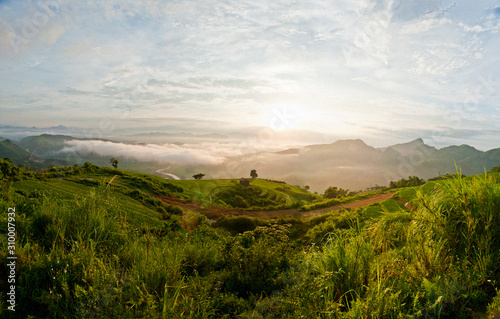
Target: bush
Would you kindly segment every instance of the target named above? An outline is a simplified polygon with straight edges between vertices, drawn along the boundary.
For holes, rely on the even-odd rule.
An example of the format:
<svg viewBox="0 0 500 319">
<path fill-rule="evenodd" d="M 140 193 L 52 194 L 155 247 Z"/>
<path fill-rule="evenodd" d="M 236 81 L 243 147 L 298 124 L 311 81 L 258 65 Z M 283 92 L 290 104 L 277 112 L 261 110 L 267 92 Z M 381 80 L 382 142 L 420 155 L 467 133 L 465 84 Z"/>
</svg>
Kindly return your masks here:
<svg viewBox="0 0 500 319">
<path fill-rule="evenodd" d="M 292 251 L 291 245 L 289 244 L 288 227 L 284 225 L 259 226 L 254 230 L 238 235 L 235 241 L 227 245 L 224 253 L 225 261 L 225 268 L 228 272 L 225 281 L 224 290 L 229 293 L 234 293 L 241 297 L 247 298 L 253 295 L 259 295 L 263 294 L 270 295 L 274 290 L 284 288 L 284 283 L 280 275 L 289 269 Z"/>
<path fill-rule="evenodd" d="M 219 201 L 234 208 L 243 208 L 243 209 L 251 207 L 257 208 L 258 207 L 275 206 L 285 204 L 284 200 L 278 200 L 274 197 L 275 198 L 269 198 L 267 194 L 263 194 L 263 192 L 260 188 L 253 186 L 244 186 L 239 183 L 236 183 L 232 186 L 224 189 L 217 194 L 214 198 L 215 202 Z"/>
<path fill-rule="evenodd" d="M 224 229 L 228 231 L 233 235 L 247 231 L 253 231 L 257 227 L 258 223 L 257 219 L 252 217 L 244 216 L 221 216 L 214 225 L 215 227 L 219 227 Z"/>
</svg>

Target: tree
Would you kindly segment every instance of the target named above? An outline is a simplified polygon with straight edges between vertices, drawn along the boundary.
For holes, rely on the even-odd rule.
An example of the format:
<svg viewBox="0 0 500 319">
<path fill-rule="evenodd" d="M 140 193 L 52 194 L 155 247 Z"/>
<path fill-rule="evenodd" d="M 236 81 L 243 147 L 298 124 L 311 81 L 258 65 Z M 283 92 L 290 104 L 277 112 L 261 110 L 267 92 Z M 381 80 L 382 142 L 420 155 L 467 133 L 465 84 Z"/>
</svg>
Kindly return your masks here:
<svg viewBox="0 0 500 319">
<path fill-rule="evenodd" d="M 340 188 L 334 187 L 330 187 L 326 189 L 323 196 L 326 198 L 338 198 L 343 196 L 347 196 L 349 194 L 349 190 L 347 190 Z"/>
<path fill-rule="evenodd" d="M 205 175 L 206 174 L 199 173 L 197 174 L 196 174 L 192 176 L 194 179 L 198 180 L 202 179 Z"/>
<path fill-rule="evenodd" d="M 110 159 L 110 164 L 116 169 L 118 166 L 118 161 L 117 159 L 113 157 L 113 158 Z"/>
<path fill-rule="evenodd" d="M 83 166 L 83 170 L 86 172 L 95 172 L 98 168 L 98 167 L 94 165 L 87 161 L 88 162 L 85 162 Z M 53 165 L 54 167 L 56 166 L 54 165 Z"/>
<path fill-rule="evenodd" d="M 309 191 L 310 190 L 310 186 L 309 185 L 305 185 L 304 188 L 305 190 Z"/>
<path fill-rule="evenodd" d="M 389 185 L 391 189 L 397 188 L 408 187 L 412 187 L 419 186 L 425 184 L 425 180 L 421 179 L 416 176 L 409 176 L 407 180 L 404 178 L 398 181 L 391 181 Z"/>
<path fill-rule="evenodd" d="M 257 171 L 254 169 L 252 169 L 250 173 L 251 178 L 257 178 L 258 176 Z"/>
</svg>

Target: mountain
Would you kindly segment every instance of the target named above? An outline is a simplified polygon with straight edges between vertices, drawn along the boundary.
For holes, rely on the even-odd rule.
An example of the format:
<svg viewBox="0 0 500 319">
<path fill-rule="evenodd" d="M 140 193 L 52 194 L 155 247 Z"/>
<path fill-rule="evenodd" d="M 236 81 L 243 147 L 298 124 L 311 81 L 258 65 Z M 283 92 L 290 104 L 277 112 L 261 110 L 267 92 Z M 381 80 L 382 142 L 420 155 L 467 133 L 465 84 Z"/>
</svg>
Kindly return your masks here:
<svg viewBox="0 0 500 319">
<path fill-rule="evenodd" d="M 44 157 L 53 155 L 64 147 L 64 143 L 67 141 L 77 139 L 70 136 L 60 135 L 54 135 L 44 134 L 39 136 L 33 136 L 27 137 L 19 141 L 19 145 L 23 147 L 27 150 L 33 154 L 37 156 L 44 156 Z"/>
<path fill-rule="evenodd" d="M 484 152 L 467 145 L 451 146 L 439 149 L 428 145 L 421 139 L 416 139 L 407 143 L 396 144 L 382 148 L 375 148 L 358 139 L 348 139 L 326 144 L 314 144 L 275 151 L 247 153 L 233 152 L 227 153 L 243 155 L 217 155 L 224 159 L 217 164 L 206 164 L 202 161 L 188 163 L 181 161 L 173 162 L 160 158 L 134 157 L 132 152 L 137 152 L 136 144 L 119 143 L 114 147 L 121 152 L 120 164 L 122 168 L 147 172 L 161 171 L 178 176 L 183 179 L 189 179 L 194 174 L 201 173 L 206 174 L 208 178 L 233 178 L 248 177 L 251 170 L 256 169 L 260 177 L 285 181 L 293 185 L 310 186 L 312 190 L 322 192 L 331 185 L 352 190 L 360 190 L 378 185 L 387 186 L 390 182 L 413 176 L 428 179 L 442 174 L 456 173 L 456 166 L 466 175 L 480 174 L 493 167 L 500 165 L 500 148 Z M 66 161 L 69 165 L 86 161 L 101 165 L 107 165 L 109 158 L 116 155 L 114 153 L 90 152 L 64 154 L 60 152 L 69 140 L 85 140 L 65 135 L 45 135 L 26 137 L 18 143 L 29 153 L 46 159 L 50 157 L 56 160 Z M 181 143 L 172 150 L 182 155 L 182 160 L 188 160 L 192 157 L 209 158 L 218 150 L 216 144 L 207 148 L 203 146 L 198 147 L 194 144 L 185 146 Z M 158 133 L 158 137 L 164 138 L 164 133 Z M 163 150 L 162 146 L 158 146 L 157 150 Z M 132 154 L 128 159 L 126 154 Z"/>
<path fill-rule="evenodd" d="M 68 131 L 69 129 L 69 128 L 62 125 L 58 125 L 58 126 L 49 127 L 48 130 L 57 131 Z"/>
<path fill-rule="evenodd" d="M 260 176 L 283 180 L 291 184 L 300 185 L 309 185 L 312 190 L 322 191 L 331 185 L 354 190 L 358 190 L 378 185 L 387 186 L 390 181 L 396 181 L 409 176 L 416 176 L 427 179 L 443 174 L 456 173 L 455 162 L 465 175 L 481 174 L 493 167 L 500 165 L 500 148 L 484 152 L 467 145 L 453 146 L 437 149 L 424 143 L 423 139 L 417 139 L 410 142 L 393 145 L 383 148 L 375 148 L 359 140 L 340 140 L 330 144 L 320 144 L 288 149 L 279 152 L 269 153 L 260 153 L 233 158 L 216 171 L 209 167 L 205 167 L 212 177 L 247 176 L 251 169 L 256 169 Z"/>
<path fill-rule="evenodd" d="M 436 149 L 433 147 L 429 146 L 424 143 L 423 139 L 419 138 L 407 143 L 396 144 L 381 150 L 390 149 L 391 149 L 404 156 L 408 156 L 415 153 L 420 151 L 426 153 L 430 153 L 435 151 Z"/>
<path fill-rule="evenodd" d="M 66 141 L 77 140 L 95 140 L 108 141 L 108 140 L 96 138 L 78 138 L 70 136 L 64 135 L 59 135 L 44 134 L 37 136 L 30 136 L 23 139 L 18 142 L 18 144 L 34 155 L 42 157 L 61 156 L 60 151 L 64 148 Z"/>
<path fill-rule="evenodd" d="M 30 158 L 31 154 L 21 147 L 15 144 L 11 141 L 7 139 L 5 140 L 0 141 L 0 158 L 10 158 L 14 163 L 19 164 L 26 162 L 31 159 Z"/>
</svg>

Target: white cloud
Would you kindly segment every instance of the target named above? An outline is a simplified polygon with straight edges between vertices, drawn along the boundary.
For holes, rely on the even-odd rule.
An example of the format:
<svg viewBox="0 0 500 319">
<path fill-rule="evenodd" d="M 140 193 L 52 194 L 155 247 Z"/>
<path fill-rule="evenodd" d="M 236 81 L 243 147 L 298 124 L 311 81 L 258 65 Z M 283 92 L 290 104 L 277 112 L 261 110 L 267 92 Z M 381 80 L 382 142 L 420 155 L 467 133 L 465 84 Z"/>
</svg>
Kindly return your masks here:
<svg viewBox="0 0 500 319">
<path fill-rule="evenodd" d="M 100 156 L 113 156 L 119 158 L 124 158 L 142 161 L 151 161 L 178 164 L 182 163 L 189 164 L 219 165 L 225 162 L 228 158 L 246 155 L 264 151 L 275 151 L 280 150 L 287 145 L 279 145 L 264 143 L 230 142 L 225 143 L 215 142 L 191 143 L 179 145 L 175 144 L 130 144 L 111 142 L 99 140 L 69 140 L 60 152 L 63 153 L 76 153 L 82 155 L 96 154 Z"/>
<path fill-rule="evenodd" d="M 200 149 L 196 149 L 189 147 L 183 147 L 173 144 L 155 145 L 157 144 L 137 145 L 109 142 L 97 140 L 84 141 L 80 140 L 71 140 L 67 142 L 67 145 L 60 151 L 66 153 L 76 153 L 84 155 L 94 153 L 100 156 L 114 156 L 120 158 L 125 158 L 146 161 L 195 164 L 204 164 L 215 165 L 223 163 L 225 159 L 224 155 L 217 154 L 213 154 L 206 150 Z"/>
<path fill-rule="evenodd" d="M 0 32 L 1 110 L 10 110 L 3 120 L 22 125 L 34 125 L 42 119 L 51 125 L 68 124 L 76 118 L 81 124 L 115 120 L 120 128 L 135 122 L 171 125 L 168 119 L 189 118 L 183 130 L 200 129 L 200 120 L 206 120 L 202 127 L 212 131 L 224 125 L 239 127 L 261 125 L 262 119 L 275 104 L 292 103 L 324 115 L 302 128 L 329 132 L 333 129 L 328 123 L 342 120 L 327 117 L 341 114 L 347 108 L 349 120 L 357 116 L 360 122 L 378 118 L 380 112 L 370 107 L 383 100 L 388 110 L 407 109 L 395 115 L 394 121 L 403 121 L 413 105 L 419 105 L 422 114 L 433 113 L 433 104 L 449 111 L 457 101 L 458 93 L 475 84 L 478 75 L 498 74 L 498 32 L 500 24 L 492 0 L 482 0 L 473 4 L 425 0 L 416 2 L 383 0 L 377 1 L 257 1 L 219 2 L 204 0 L 180 2 L 111 0 L 103 2 L 63 2 L 53 19 L 12 59 L 12 49 L 4 27 Z M 37 0 L 22 5 L 9 1 L 0 4 L 5 9 L 0 15 L 3 23 L 21 32 L 15 21 L 33 13 L 25 8 L 38 7 Z M 46 111 L 48 104 L 61 111 L 57 114 Z M 393 126 L 393 120 L 377 123 L 381 126 Z M 496 92 L 488 98 L 488 104 L 500 95 Z M 433 121 L 422 121 L 421 126 L 434 125 Z M 398 105 L 401 100 L 412 102 Z M 32 111 L 26 115 L 28 105 Z"/>
</svg>

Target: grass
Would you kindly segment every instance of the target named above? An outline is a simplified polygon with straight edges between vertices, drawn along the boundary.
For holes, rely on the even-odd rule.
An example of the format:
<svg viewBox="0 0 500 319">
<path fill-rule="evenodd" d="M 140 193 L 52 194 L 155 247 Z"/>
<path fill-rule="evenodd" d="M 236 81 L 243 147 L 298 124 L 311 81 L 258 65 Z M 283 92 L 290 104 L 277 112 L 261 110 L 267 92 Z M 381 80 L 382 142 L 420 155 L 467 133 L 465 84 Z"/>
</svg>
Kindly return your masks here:
<svg viewBox="0 0 500 319">
<path fill-rule="evenodd" d="M 169 183 L 184 188 L 183 198 L 187 198 L 202 203 L 202 206 L 217 205 L 217 202 L 213 200 L 220 192 L 234 187 L 234 185 L 239 183 L 239 180 L 233 179 L 219 179 L 217 180 L 169 180 Z M 250 179 L 250 185 L 256 187 L 260 190 L 263 197 L 270 198 L 277 203 L 283 203 L 284 206 L 289 207 L 295 205 L 299 205 L 317 199 L 319 195 L 311 194 L 306 190 L 299 187 L 278 182 L 261 179 Z"/>
<path fill-rule="evenodd" d="M 161 180 L 123 173 L 116 178 L 117 184 L 93 186 L 63 179 L 29 180 L 10 182 L 0 181 L 0 211 L 16 206 L 17 255 L 16 314 L 7 310 L 6 298 L 8 269 L 5 262 L 0 265 L 0 317 L 59 318 L 343 318 L 486 318 L 500 311 L 498 292 L 500 280 L 500 186 L 498 174 L 442 180 L 414 188 L 400 189 L 394 197 L 359 209 L 330 212 L 310 219 L 298 218 L 263 219 L 244 217 L 226 217 L 212 225 L 202 216 L 194 213 L 170 214 L 166 221 L 159 212 L 146 206 L 144 200 L 136 200 L 125 194 L 136 190 L 135 196 L 149 196 L 160 190 L 185 197 L 215 195 L 218 187 L 231 187 L 231 181 L 175 181 L 171 189 Z M 286 184 L 254 180 L 265 192 L 266 197 L 286 192 L 275 189 L 287 187 L 293 202 L 308 194 Z M 113 171 L 88 173 L 83 178 L 113 177 Z M 0 234 L 6 235 L 7 226 L 6 213 L 0 216 Z M 414 207 L 408 210 L 398 198 L 413 202 Z M 0 245 L 7 246 L 7 237 L 0 235 Z M 6 260 L 7 250 L 1 250 L 0 257 Z M 139 189 L 133 189 L 133 183 L 144 185 Z"/>
<path fill-rule="evenodd" d="M 36 196 L 43 194 L 51 198 L 63 200 L 70 206 L 78 197 L 86 197 L 92 189 L 87 186 L 72 182 L 63 180 L 51 180 L 46 182 L 38 181 L 22 181 L 14 182 L 12 186 L 16 191 L 26 195 Z M 133 199 L 117 192 L 114 196 L 116 199 L 116 204 L 121 213 L 123 218 L 143 226 L 152 226 L 162 224 L 161 220 L 161 214 L 142 205 Z"/>
</svg>

